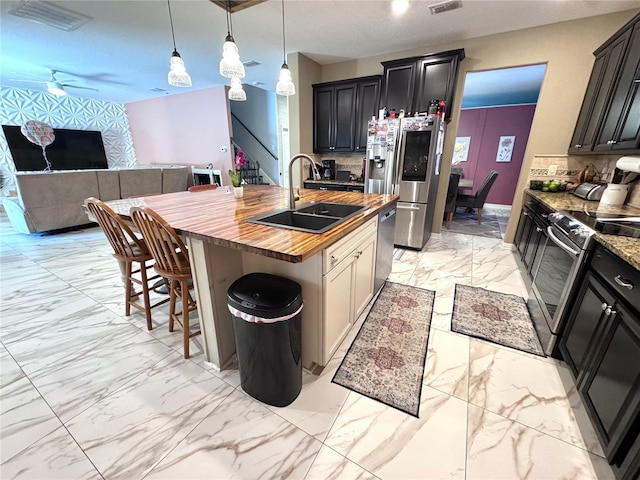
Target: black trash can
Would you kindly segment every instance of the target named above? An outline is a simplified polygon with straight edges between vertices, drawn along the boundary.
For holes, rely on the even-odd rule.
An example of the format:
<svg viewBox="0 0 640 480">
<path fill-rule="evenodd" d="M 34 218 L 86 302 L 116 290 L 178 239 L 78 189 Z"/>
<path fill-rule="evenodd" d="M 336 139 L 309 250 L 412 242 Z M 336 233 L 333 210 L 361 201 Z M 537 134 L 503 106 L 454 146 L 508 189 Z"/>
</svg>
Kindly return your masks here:
<svg viewBox="0 0 640 480">
<path fill-rule="evenodd" d="M 228 291 L 228 307 L 232 314 L 239 371 L 243 390 L 254 398 L 267 404 L 280 407 L 288 405 L 296 399 L 300 392 L 302 384 L 301 345 L 301 312 L 303 305 L 300 285 L 292 280 L 265 273 L 251 273 L 240 278 L 231 285 Z"/>
</svg>

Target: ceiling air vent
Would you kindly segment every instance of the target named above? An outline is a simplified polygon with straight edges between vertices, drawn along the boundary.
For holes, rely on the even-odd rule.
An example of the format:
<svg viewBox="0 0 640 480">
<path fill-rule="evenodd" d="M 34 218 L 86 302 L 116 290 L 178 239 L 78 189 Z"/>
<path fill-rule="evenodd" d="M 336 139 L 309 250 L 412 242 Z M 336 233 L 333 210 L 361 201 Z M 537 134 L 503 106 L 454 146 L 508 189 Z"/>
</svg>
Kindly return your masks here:
<svg viewBox="0 0 640 480">
<path fill-rule="evenodd" d="M 42 1 L 23 0 L 10 9 L 9 13 L 15 16 L 21 17 L 38 23 L 46 25 L 66 31 L 73 31 L 89 21 L 91 18 L 73 11 L 58 6 L 54 4 Z"/>
<path fill-rule="evenodd" d="M 247 68 L 254 67 L 262 64 L 258 62 L 252 60 L 250 61 L 242 62 L 245 67 Z"/>
<path fill-rule="evenodd" d="M 429 5 L 429 12 L 433 15 L 460 8 L 463 6 L 461 0 L 449 0 L 447 1 L 441 2 Z"/>
</svg>

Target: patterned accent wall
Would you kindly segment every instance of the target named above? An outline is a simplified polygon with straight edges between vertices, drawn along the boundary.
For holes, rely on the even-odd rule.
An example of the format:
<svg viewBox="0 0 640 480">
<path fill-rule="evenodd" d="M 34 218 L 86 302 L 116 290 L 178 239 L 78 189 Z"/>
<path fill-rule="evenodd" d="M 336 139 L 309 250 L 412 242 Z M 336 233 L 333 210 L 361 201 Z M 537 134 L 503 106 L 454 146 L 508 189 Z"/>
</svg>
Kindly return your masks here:
<svg viewBox="0 0 640 480">
<path fill-rule="evenodd" d="M 53 128 L 62 128 L 101 131 L 109 168 L 122 168 L 135 166 L 136 159 L 124 105 L 96 100 L 85 99 L 68 95 L 61 98 L 45 92 L 5 87 L 0 87 L 0 124 L 13 125 L 21 125 L 30 120 L 35 120 L 49 124 Z M 0 167 L 3 172 L 11 174 L 16 170 L 4 134 L 0 128 Z"/>
</svg>

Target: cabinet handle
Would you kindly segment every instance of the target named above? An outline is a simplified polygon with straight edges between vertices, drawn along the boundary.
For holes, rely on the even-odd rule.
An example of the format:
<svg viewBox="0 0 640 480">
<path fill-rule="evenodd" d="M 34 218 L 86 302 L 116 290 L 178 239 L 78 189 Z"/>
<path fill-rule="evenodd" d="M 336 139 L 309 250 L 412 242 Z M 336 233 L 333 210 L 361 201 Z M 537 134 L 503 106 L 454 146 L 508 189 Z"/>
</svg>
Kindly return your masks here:
<svg viewBox="0 0 640 480">
<path fill-rule="evenodd" d="M 575 143 L 574 148 L 581 148 L 582 146 L 582 144 L 576 144 Z"/>
<path fill-rule="evenodd" d="M 543 230 L 542 228 L 538 227 L 536 227 L 536 231 L 538 232 L 542 232 Z"/>
<path fill-rule="evenodd" d="M 333 255 L 332 254 L 330 258 L 331 262 L 332 263 L 334 263 L 339 259 Z"/>
<path fill-rule="evenodd" d="M 635 79 L 634 78 L 633 83 L 640 83 L 640 79 Z"/>
<path fill-rule="evenodd" d="M 613 314 L 614 316 L 617 312 L 611 309 L 611 307 L 607 307 L 606 311 L 605 309 L 605 313 L 608 317 L 609 316 Z"/>
<path fill-rule="evenodd" d="M 621 275 L 617 275 L 614 279 L 617 284 L 621 286 L 630 290 L 634 289 L 634 284 L 625 279 L 622 278 Z"/>
<path fill-rule="evenodd" d="M 547 219 L 549 215 L 547 214 L 541 214 L 541 216 L 545 219 Z"/>
<path fill-rule="evenodd" d="M 526 212 L 523 212 L 523 215 L 528 217 L 530 215 Z"/>
<path fill-rule="evenodd" d="M 319 190 L 328 190 L 328 188 L 326 187 L 320 187 Z"/>
<path fill-rule="evenodd" d="M 601 309 L 604 311 L 608 308 L 610 307 L 606 304 L 608 303 L 602 303 L 601 305 Z"/>
</svg>

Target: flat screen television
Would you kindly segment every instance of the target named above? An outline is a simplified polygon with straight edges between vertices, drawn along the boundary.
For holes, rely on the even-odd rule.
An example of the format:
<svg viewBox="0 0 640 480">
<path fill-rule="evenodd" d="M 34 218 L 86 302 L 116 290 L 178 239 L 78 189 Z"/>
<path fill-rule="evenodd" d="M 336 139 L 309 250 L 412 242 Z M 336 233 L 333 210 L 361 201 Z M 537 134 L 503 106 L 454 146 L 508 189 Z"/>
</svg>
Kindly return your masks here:
<svg viewBox="0 0 640 480">
<path fill-rule="evenodd" d="M 108 165 L 101 133 L 97 131 L 60 129 L 54 129 L 55 141 L 46 148 L 46 154 L 51 166 L 51 170 L 103 169 L 107 169 Z M 21 132 L 21 126 L 1 125 L 17 171 L 33 171 L 44 170 L 46 166 L 41 147 L 30 142 Z"/>
</svg>

